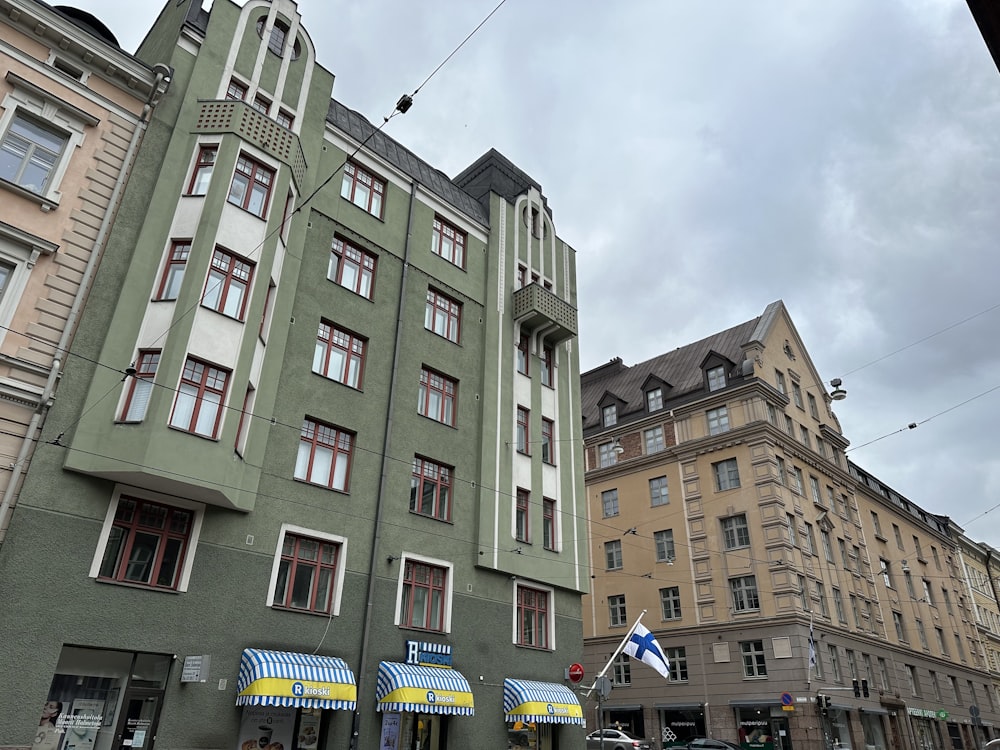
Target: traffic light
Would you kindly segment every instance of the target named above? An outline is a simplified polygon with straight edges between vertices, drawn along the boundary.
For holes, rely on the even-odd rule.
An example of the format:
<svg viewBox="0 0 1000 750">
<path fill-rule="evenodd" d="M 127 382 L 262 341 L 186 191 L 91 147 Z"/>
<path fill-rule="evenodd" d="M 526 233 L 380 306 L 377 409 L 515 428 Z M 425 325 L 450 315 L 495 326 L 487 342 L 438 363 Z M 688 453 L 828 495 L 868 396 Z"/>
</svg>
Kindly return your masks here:
<svg viewBox="0 0 1000 750">
<path fill-rule="evenodd" d="M 870 696 L 869 687 L 867 679 L 861 679 L 861 685 L 862 693 L 865 698 L 867 698 Z"/>
<path fill-rule="evenodd" d="M 858 679 L 853 679 L 852 683 L 854 695 L 857 699 L 861 697 L 861 692 L 860 685 Z"/>
<path fill-rule="evenodd" d="M 828 716 L 828 712 L 831 705 L 831 700 L 830 696 L 818 694 L 816 698 L 816 702 L 820 712 L 824 717 Z"/>
<path fill-rule="evenodd" d="M 824 697 L 823 695 L 824 701 L 824 708 L 826 709 L 830 709 L 832 704 L 832 701 L 830 696 L 826 695 Z"/>
</svg>

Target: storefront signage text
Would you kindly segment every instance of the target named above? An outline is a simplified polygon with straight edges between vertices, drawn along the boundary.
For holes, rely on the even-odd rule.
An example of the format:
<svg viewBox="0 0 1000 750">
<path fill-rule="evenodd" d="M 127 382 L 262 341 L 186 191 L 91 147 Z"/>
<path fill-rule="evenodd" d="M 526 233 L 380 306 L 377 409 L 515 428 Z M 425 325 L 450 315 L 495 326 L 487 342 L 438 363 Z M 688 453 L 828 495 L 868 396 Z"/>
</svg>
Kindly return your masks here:
<svg viewBox="0 0 1000 750">
<path fill-rule="evenodd" d="M 406 641 L 406 663 L 413 665 L 448 668 L 452 668 L 452 647 L 448 645 L 415 641 Z"/>
</svg>

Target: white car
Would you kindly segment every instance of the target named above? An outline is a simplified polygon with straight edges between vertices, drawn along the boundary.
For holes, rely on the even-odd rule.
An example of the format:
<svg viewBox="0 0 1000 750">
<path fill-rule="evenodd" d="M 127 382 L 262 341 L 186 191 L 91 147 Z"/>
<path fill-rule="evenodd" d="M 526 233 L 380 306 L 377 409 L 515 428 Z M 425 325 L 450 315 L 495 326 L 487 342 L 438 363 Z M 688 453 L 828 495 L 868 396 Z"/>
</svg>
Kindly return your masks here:
<svg viewBox="0 0 1000 750">
<path fill-rule="evenodd" d="M 983 747 L 983 750 L 1000 750 L 1000 738 L 999 738 L 988 741 Z"/>
</svg>

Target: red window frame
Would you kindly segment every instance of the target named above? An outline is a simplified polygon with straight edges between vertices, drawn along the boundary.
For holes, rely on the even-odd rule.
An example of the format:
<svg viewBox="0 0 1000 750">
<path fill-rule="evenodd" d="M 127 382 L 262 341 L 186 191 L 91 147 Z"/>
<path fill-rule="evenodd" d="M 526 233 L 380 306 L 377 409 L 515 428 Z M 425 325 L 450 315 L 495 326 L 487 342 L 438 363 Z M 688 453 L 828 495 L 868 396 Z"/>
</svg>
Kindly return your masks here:
<svg viewBox="0 0 1000 750">
<path fill-rule="evenodd" d="M 237 101 L 245 101 L 249 88 L 247 85 L 235 79 L 231 79 L 228 85 L 225 97 L 226 100 Z"/>
<path fill-rule="evenodd" d="M 526 490 L 518 487 L 516 491 L 515 514 L 515 540 L 526 543 L 530 541 L 530 493 Z"/>
<path fill-rule="evenodd" d="M 195 515 L 193 511 L 134 498 L 123 496 L 118 501 L 115 516 L 98 574 L 98 579 L 168 590 L 176 590 L 181 578 L 187 551 L 190 544 Z M 144 540 L 145 546 L 136 546 Z"/>
<path fill-rule="evenodd" d="M 340 543 L 286 532 L 282 542 L 282 549 L 272 606 L 279 608 L 323 614 L 328 614 L 332 609 L 337 582 L 337 569 L 341 547 Z M 300 582 L 301 573 L 308 575 L 306 597 L 297 599 L 296 584 Z"/>
<path fill-rule="evenodd" d="M 313 362 L 313 372 L 352 388 L 360 390 L 362 386 L 367 340 L 322 318 L 318 330 Z M 339 372 L 331 371 L 331 359 L 335 353 L 339 353 L 343 359 Z"/>
<path fill-rule="evenodd" d="M 384 201 L 386 182 L 362 167 L 352 162 L 347 162 L 344 167 L 344 173 L 341 190 L 341 196 L 360 208 L 380 219 L 383 218 Z"/>
<path fill-rule="evenodd" d="M 202 306 L 243 322 L 253 279 L 254 266 L 251 262 L 220 247 L 215 247 L 202 299 Z M 238 289 L 242 292 L 237 303 L 237 309 L 233 309 L 230 298 Z"/>
<path fill-rule="evenodd" d="M 252 108 L 266 116 L 268 115 L 272 102 L 265 97 L 259 94 L 256 94 L 252 103 L 251 104 Z"/>
<path fill-rule="evenodd" d="M 183 282 L 183 275 L 190 256 L 192 242 L 189 238 L 184 240 L 172 240 L 170 248 L 164 267 L 156 299 L 161 300 L 177 300 L 179 288 Z"/>
<path fill-rule="evenodd" d="M 279 109 L 274 118 L 278 124 L 287 129 L 291 129 L 294 122 L 294 118 L 290 113 L 283 109 Z"/>
<path fill-rule="evenodd" d="M 462 306 L 459 302 L 432 288 L 428 288 L 425 315 L 425 328 L 430 331 L 457 344 L 460 338 L 461 316 Z"/>
<path fill-rule="evenodd" d="M 401 612 L 401 624 L 406 627 L 440 632 L 444 629 L 445 609 L 447 605 L 446 590 L 448 579 L 448 569 L 441 567 L 406 559 L 404 568 L 403 587 L 403 596 Z M 418 594 L 422 592 L 426 606 L 423 613 L 418 610 Z"/>
<path fill-rule="evenodd" d="M 554 352 L 552 348 L 548 347 L 543 347 L 543 353 L 541 358 L 540 375 L 540 380 L 542 384 L 548 387 L 554 387 Z"/>
<path fill-rule="evenodd" d="M 419 391 L 418 408 L 419 414 L 449 426 L 455 426 L 457 409 L 457 394 L 458 382 L 441 373 L 422 367 Z M 436 414 L 434 409 L 436 404 Z"/>
<path fill-rule="evenodd" d="M 339 285 L 367 299 L 372 299 L 377 261 L 374 255 L 336 236 L 332 240 L 330 264 L 328 270 L 328 278 Z M 353 283 L 350 282 L 353 275 Z"/>
<path fill-rule="evenodd" d="M 465 268 L 467 234 L 439 216 L 435 216 L 432 232 L 432 253 L 441 257 L 459 268 Z"/>
<path fill-rule="evenodd" d="M 200 146 L 187 191 L 187 195 L 205 195 L 218 156 L 218 145 L 212 145 Z"/>
<path fill-rule="evenodd" d="M 555 425 L 553 420 L 543 417 L 541 418 L 541 453 L 542 461 L 547 464 L 555 465 L 554 444 L 554 433 Z"/>
<path fill-rule="evenodd" d="M 300 462 L 297 457 L 294 478 L 336 490 L 346 492 L 349 488 L 354 439 L 353 434 L 332 425 L 306 418 L 300 433 L 299 457 L 304 446 L 309 446 L 308 460 L 303 468 L 305 472 L 300 472 Z M 324 482 L 317 482 L 312 478 L 317 448 L 330 451 L 330 470 Z M 342 485 L 337 484 L 337 467 L 340 456 L 344 457 L 344 472 Z"/>
<path fill-rule="evenodd" d="M 530 455 L 530 411 L 525 407 L 518 405 L 517 410 L 516 441 L 516 448 L 517 452 L 525 455 Z"/>
<path fill-rule="evenodd" d="M 522 288 L 526 286 L 527 280 L 527 270 L 526 266 L 519 264 L 517 268 L 516 281 L 516 288 L 518 289 Z"/>
<path fill-rule="evenodd" d="M 543 545 L 544 549 L 552 551 L 556 550 L 556 540 L 555 513 L 556 505 L 555 500 L 548 498 L 543 498 L 542 505 L 543 515 Z"/>
<path fill-rule="evenodd" d="M 238 207 L 258 217 L 263 218 L 267 212 L 272 188 L 274 182 L 275 170 L 241 153 L 238 159 L 227 199 L 229 203 Z"/>
<path fill-rule="evenodd" d="M 217 437 L 224 409 L 230 372 L 192 357 L 188 357 L 185 363 L 170 419 L 170 425 L 184 431 L 213 439 Z M 211 432 L 199 432 L 197 428 L 202 410 L 206 402 L 206 396 L 218 396 L 218 402 L 208 400 L 216 409 Z M 189 420 L 186 424 L 176 424 L 177 408 L 182 396 L 193 396 L 190 392 L 185 392 L 185 388 L 194 389 L 194 402 Z"/>
<path fill-rule="evenodd" d="M 525 586 L 518 586 L 517 599 L 517 645 L 542 649 L 549 649 L 549 615 L 548 606 L 549 596 L 547 592 Z"/>
<path fill-rule="evenodd" d="M 416 455 L 413 464 L 413 473 L 411 477 L 410 503 L 409 508 L 411 512 L 450 523 L 452 507 L 452 482 L 453 468 Z"/>
<path fill-rule="evenodd" d="M 135 366 L 136 370 L 132 377 L 128 388 L 128 392 L 122 409 L 120 421 L 127 422 L 139 422 L 144 419 L 160 358 L 161 350 L 139 350 Z M 129 413 L 135 401 L 137 391 L 141 392 L 145 397 L 141 415 L 130 415 Z"/>
<path fill-rule="evenodd" d="M 517 345 L 516 362 L 516 368 L 518 372 L 525 375 L 529 375 L 529 349 L 530 337 L 526 334 L 521 334 Z"/>
</svg>

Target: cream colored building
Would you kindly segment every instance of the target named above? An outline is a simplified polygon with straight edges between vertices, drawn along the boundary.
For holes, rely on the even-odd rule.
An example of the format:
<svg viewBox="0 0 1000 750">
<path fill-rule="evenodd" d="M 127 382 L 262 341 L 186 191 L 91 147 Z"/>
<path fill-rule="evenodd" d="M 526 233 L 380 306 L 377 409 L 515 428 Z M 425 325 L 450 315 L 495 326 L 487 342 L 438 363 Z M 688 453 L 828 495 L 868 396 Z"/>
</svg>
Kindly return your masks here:
<svg viewBox="0 0 1000 750">
<path fill-rule="evenodd" d="M 4 541 L 21 479 L 37 441 L 54 440 L 67 425 L 41 429 L 63 368 L 72 366 L 71 341 L 78 315 L 90 285 L 131 159 L 147 125 L 149 112 L 169 84 L 169 69 L 154 70 L 125 53 L 100 21 L 83 11 L 25 0 L 0 0 L 0 69 L 0 242 L 0 453 L 5 471 L 0 472 L 0 544 Z M 117 290 L 97 290 L 112 298 Z"/>
<path fill-rule="evenodd" d="M 609 672 L 615 686 L 605 702 L 588 704 L 588 728 L 615 723 L 668 747 L 701 734 L 763 748 L 874 747 L 948 748 L 956 735 L 969 747 L 998 733 L 1000 702 L 990 675 L 971 650 L 978 637 L 959 565 L 955 527 L 947 520 L 927 513 L 845 458 L 848 441 L 832 408 L 846 394 L 837 380 L 828 389 L 813 364 L 784 304 L 768 305 L 759 317 L 642 363 L 627 367 L 618 358 L 582 376 L 587 495 L 593 571 L 592 594 L 584 599 L 585 665 L 590 676 L 602 669 L 640 614 L 672 662 L 670 680 L 625 656 L 615 659 Z M 984 726 L 977 725 L 970 709 L 974 698 Z"/>
</svg>

